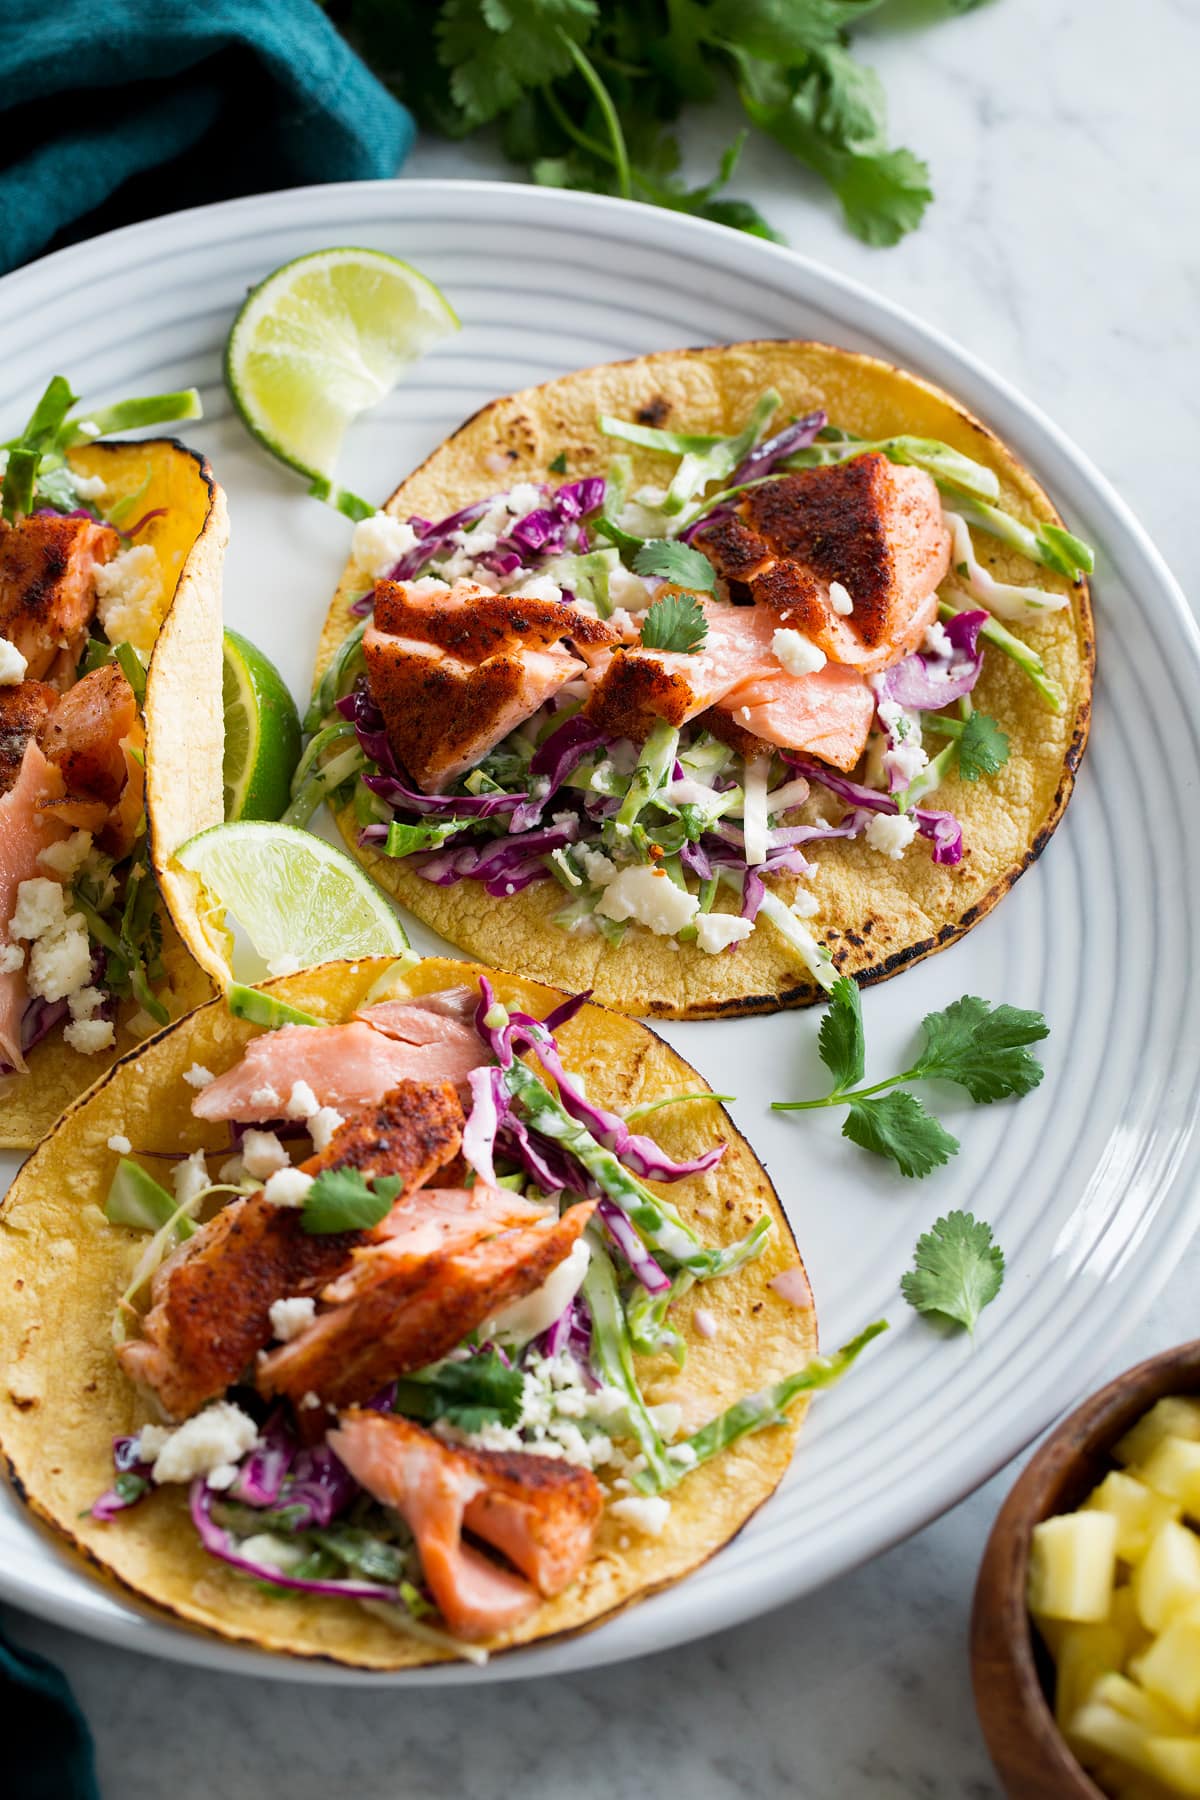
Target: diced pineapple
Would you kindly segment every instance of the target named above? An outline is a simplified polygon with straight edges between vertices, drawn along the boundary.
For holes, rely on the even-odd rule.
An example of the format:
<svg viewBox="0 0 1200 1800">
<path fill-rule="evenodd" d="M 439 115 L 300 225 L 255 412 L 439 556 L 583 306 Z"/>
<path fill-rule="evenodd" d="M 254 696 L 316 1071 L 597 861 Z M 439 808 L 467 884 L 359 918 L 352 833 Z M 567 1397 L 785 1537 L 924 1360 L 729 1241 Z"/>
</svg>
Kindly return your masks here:
<svg viewBox="0 0 1200 1800">
<path fill-rule="evenodd" d="M 1200 1722 L 1200 1624 L 1183 1617 L 1173 1620 L 1131 1666 L 1142 1686 L 1177 1710 L 1187 1725 L 1194 1726 Z M 1160 1734 L 1171 1735 L 1169 1727 L 1160 1727 Z"/>
<path fill-rule="evenodd" d="M 1152 1772 L 1146 1750 L 1148 1734 L 1144 1728 L 1110 1706 L 1096 1703 L 1085 1705 L 1077 1711 L 1066 1728 L 1065 1736 L 1084 1766 L 1093 1766 L 1096 1756 L 1112 1756 L 1133 1769 L 1148 1773 Z"/>
<path fill-rule="evenodd" d="M 1200 1599 L 1200 1538 L 1185 1526 L 1169 1520 L 1159 1528 L 1133 1574 L 1132 1583 L 1138 1614 L 1143 1624 L 1154 1633 L 1163 1630 L 1174 1613 L 1189 1603 Z"/>
<path fill-rule="evenodd" d="M 1173 1435 L 1164 1436 L 1143 1461 L 1129 1471 L 1149 1487 L 1175 1501 L 1193 1516 L 1200 1512 L 1200 1443 Z"/>
<path fill-rule="evenodd" d="M 1138 1478 L 1139 1472 L 1113 1471 L 1095 1488 L 1083 1503 L 1083 1509 L 1111 1513 L 1117 1520 L 1117 1556 L 1133 1565 L 1143 1556 L 1151 1538 L 1164 1521 L 1180 1517 L 1180 1503 Z M 1200 1453 L 1200 1443 L 1185 1446 Z M 1163 1442 L 1184 1442 L 1184 1440 L 1170 1439 Z"/>
<path fill-rule="evenodd" d="M 1110 1621 L 1062 1626 L 1060 1644 L 1055 1659 L 1055 1715 L 1060 1728 L 1064 1730 L 1076 1711 L 1088 1700 L 1095 1685 L 1104 1674 L 1121 1670 L 1126 1652 L 1126 1642 L 1120 1629 Z"/>
<path fill-rule="evenodd" d="M 1125 1649 L 1123 1661 L 1139 1653 L 1153 1641 L 1153 1635 L 1143 1624 L 1138 1614 L 1135 1594 L 1131 1585 L 1127 1583 L 1118 1586 L 1114 1591 L 1110 1612 L 1110 1621 L 1123 1635 Z M 1185 1610 L 1185 1615 L 1190 1613 L 1190 1607 Z"/>
<path fill-rule="evenodd" d="M 1028 1605 L 1033 1612 L 1054 1618 L 1083 1622 L 1103 1620 L 1108 1614 L 1115 1577 L 1117 1521 L 1110 1513 L 1081 1512 L 1052 1517 L 1033 1527 L 1028 1572 Z"/>
<path fill-rule="evenodd" d="M 1157 1401 L 1118 1442 L 1112 1453 L 1116 1461 L 1127 1466 L 1144 1462 L 1162 1438 L 1170 1435 L 1200 1442 L 1200 1400 L 1182 1396 L 1169 1396 Z"/>
<path fill-rule="evenodd" d="M 1200 1796 L 1200 1739 L 1192 1737 L 1149 1736 L 1146 1741 L 1144 1749 L 1150 1771 L 1173 1792 L 1187 1796 Z"/>
<path fill-rule="evenodd" d="M 1098 1678 L 1087 1696 L 1087 1702 L 1108 1705 L 1157 1735 L 1183 1735 L 1188 1722 L 1178 1710 L 1163 1697 L 1148 1691 L 1126 1675 L 1109 1671 Z"/>
</svg>

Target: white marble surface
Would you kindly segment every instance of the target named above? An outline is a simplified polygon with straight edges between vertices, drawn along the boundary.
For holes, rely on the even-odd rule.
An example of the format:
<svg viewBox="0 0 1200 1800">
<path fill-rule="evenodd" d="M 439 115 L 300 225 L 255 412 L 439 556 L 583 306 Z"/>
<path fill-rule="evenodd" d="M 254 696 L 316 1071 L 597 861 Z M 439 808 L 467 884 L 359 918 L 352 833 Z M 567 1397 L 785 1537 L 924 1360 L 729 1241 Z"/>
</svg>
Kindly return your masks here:
<svg viewBox="0 0 1200 1800">
<path fill-rule="evenodd" d="M 157 1665 L 8 1613 L 13 1637 L 54 1657 L 68 1672 L 95 1731 L 104 1793 L 130 1800 L 286 1793 L 293 1800 L 447 1797 L 606 1800 L 685 1793 L 701 1800 L 796 1793 L 808 1800 L 965 1800 L 997 1794 L 973 1715 L 965 1652 L 971 1589 L 986 1533 L 1015 1470 L 1011 1468 L 926 1532 L 819 1594 L 751 1625 L 655 1660 L 529 1687 L 508 1685 L 452 1697 L 296 1689 Z M 945 329 L 1030 393 L 1087 449 L 1142 516 L 1186 587 L 1200 575 L 1193 522 L 1200 399 L 1200 242 L 1194 173 L 1200 166 L 1200 113 L 1192 87 L 1200 59 L 1200 0 L 999 0 L 927 34 L 908 30 L 937 0 L 898 0 L 872 28 L 869 49 L 891 96 L 896 137 L 929 157 L 938 198 L 921 230 L 892 252 L 871 251 L 847 236 L 821 193 L 769 146 L 749 146 L 734 189 L 752 196 L 800 249 L 877 287 Z M 1198 1331 L 1194 1306 L 1200 1251 L 1193 1248 L 1156 1307 L 1113 1356 L 1111 1372 Z M 412 176 L 511 174 L 489 145 L 420 145 L 406 168 Z M 713 112 L 690 135 L 698 172 L 709 169 L 732 121 Z"/>
</svg>

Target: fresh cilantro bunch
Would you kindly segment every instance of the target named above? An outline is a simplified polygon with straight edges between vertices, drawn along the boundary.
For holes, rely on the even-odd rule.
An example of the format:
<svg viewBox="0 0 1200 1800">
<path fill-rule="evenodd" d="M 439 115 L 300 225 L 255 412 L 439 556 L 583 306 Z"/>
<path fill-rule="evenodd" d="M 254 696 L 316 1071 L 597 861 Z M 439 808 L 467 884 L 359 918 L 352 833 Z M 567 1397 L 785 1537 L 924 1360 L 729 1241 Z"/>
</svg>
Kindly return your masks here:
<svg viewBox="0 0 1200 1800">
<path fill-rule="evenodd" d="M 461 1361 L 445 1361 L 397 1382 L 396 1411 L 428 1423 L 443 1418 L 463 1431 L 478 1432 L 488 1423 L 516 1426 L 522 1411 L 524 1379 L 520 1369 L 502 1359 L 494 1347 Z"/>
<path fill-rule="evenodd" d="M 939 1220 L 917 1240 L 913 1268 L 901 1278 L 901 1294 L 916 1311 L 962 1325 L 972 1336 L 981 1310 L 997 1296 L 1005 1274 L 1005 1257 L 994 1240 L 989 1224 L 961 1211 L 954 1211 Z"/>
<path fill-rule="evenodd" d="M 365 59 L 430 128 L 456 138 L 496 123 L 505 152 L 540 184 L 614 194 L 701 216 L 768 239 L 779 236 L 750 202 L 726 195 L 747 131 L 727 147 L 711 180 L 690 189 L 680 176 L 680 149 L 673 127 L 687 105 L 709 103 L 732 87 L 749 122 L 826 182 L 839 199 L 848 228 L 871 245 L 892 245 L 918 224 L 932 196 L 927 167 L 911 150 L 890 145 L 884 92 L 876 74 L 852 55 L 851 33 L 883 0 L 548 0 L 333 0 L 333 12 Z M 942 15 L 967 11 L 979 0 L 942 0 Z"/>
<path fill-rule="evenodd" d="M 941 1011 L 930 1012 L 922 1021 L 923 1049 L 909 1068 L 872 1085 L 860 1088 L 865 1072 L 865 1044 L 859 989 L 844 975 L 835 981 L 819 1032 L 818 1051 L 835 1084 L 829 1096 L 802 1102 L 773 1102 L 773 1110 L 794 1111 L 841 1105 L 848 1107 L 842 1135 L 863 1148 L 891 1159 L 906 1177 L 923 1177 L 956 1153 L 960 1143 L 900 1083 L 941 1079 L 962 1086 L 977 1104 L 1028 1094 L 1041 1082 L 1044 1070 L 1027 1046 L 1049 1035 L 1042 1014 L 965 996 Z"/>
</svg>

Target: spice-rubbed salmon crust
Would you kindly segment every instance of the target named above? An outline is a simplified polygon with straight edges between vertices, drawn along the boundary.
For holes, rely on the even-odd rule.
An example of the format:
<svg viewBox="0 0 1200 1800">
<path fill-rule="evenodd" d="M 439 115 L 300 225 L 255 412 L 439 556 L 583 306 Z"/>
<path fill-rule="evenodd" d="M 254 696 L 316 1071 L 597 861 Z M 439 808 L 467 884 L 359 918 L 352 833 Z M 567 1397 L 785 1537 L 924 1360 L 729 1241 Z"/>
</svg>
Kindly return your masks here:
<svg viewBox="0 0 1200 1800">
<path fill-rule="evenodd" d="M 151 1289 L 152 1306 L 143 1323 L 143 1337 L 120 1346 L 118 1358 L 129 1377 L 152 1389 L 170 1417 L 185 1418 L 238 1380 L 257 1352 L 271 1342 L 270 1307 L 278 1298 L 316 1296 L 351 1263 L 354 1248 L 367 1240 L 362 1232 L 314 1235 L 305 1231 L 299 1209 L 274 1204 L 259 1193 L 228 1205 L 159 1267 Z M 367 1175 L 399 1176 L 406 1195 L 455 1157 L 461 1141 L 463 1113 L 452 1087 L 403 1082 L 376 1107 L 344 1122 L 325 1150 L 300 1166 L 312 1176 L 327 1168 L 352 1167 Z"/>
<path fill-rule="evenodd" d="M 76 517 L 37 514 L 23 518 L 14 526 L 0 520 L 0 635 L 12 641 L 25 658 L 30 679 L 50 678 L 55 685 L 70 685 L 96 603 L 94 573 L 97 564 L 108 561 L 120 547 L 119 533 L 111 526 Z"/>
</svg>

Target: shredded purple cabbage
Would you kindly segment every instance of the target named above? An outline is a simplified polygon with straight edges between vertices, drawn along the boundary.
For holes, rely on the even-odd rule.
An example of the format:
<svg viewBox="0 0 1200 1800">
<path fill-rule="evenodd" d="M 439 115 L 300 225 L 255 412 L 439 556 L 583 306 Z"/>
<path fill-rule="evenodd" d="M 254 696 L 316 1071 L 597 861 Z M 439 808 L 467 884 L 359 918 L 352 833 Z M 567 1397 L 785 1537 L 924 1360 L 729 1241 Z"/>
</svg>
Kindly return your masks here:
<svg viewBox="0 0 1200 1800">
<path fill-rule="evenodd" d="M 648 1250 L 631 1222 L 616 1204 L 602 1197 L 597 1204 L 597 1212 L 612 1240 L 619 1249 L 637 1280 L 651 1293 L 667 1292 L 671 1285 L 670 1279 Z"/>
<path fill-rule="evenodd" d="M 786 427 L 754 448 L 732 474 L 728 486 L 735 487 L 771 474 L 781 460 L 815 442 L 820 432 L 828 422 L 827 413 L 822 409 L 817 409 Z"/>
<path fill-rule="evenodd" d="M 954 650 L 953 656 L 948 660 L 916 652 L 884 670 L 874 681 L 877 700 L 891 702 L 913 710 L 939 710 L 970 693 L 976 684 L 983 664 L 983 653 L 978 644 L 979 633 L 988 616 L 985 611 L 964 612 L 947 621 L 944 628 Z"/>
<path fill-rule="evenodd" d="M 117 1436 L 112 1439 L 112 1459 L 116 1474 L 132 1474 L 138 1476 L 149 1485 L 132 1499 L 123 1499 L 114 1486 L 101 1495 L 91 1506 L 91 1516 L 101 1522 L 109 1522 L 118 1514 L 139 1503 L 150 1490 L 152 1464 L 141 1460 L 139 1452 L 139 1435 Z"/>
<path fill-rule="evenodd" d="M 509 831 L 517 833 L 539 824 L 546 804 L 586 757 L 612 742 L 611 738 L 581 713 L 577 713 L 552 730 L 530 760 L 529 771 L 534 783 L 529 797 L 513 813 Z"/>
<path fill-rule="evenodd" d="M 860 815 L 867 813 L 897 814 L 900 809 L 892 796 L 855 782 L 826 766 L 786 751 L 782 755 L 789 764 L 812 781 L 821 784 L 844 801 Z M 951 812 L 917 808 L 911 810 L 921 835 L 932 842 L 932 860 L 936 863 L 952 865 L 961 861 L 963 840 L 961 824 Z M 865 828 L 866 818 L 860 816 L 858 828 Z"/>
<path fill-rule="evenodd" d="M 275 1506 L 296 1454 L 295 1441 L 282 1410 L 277 1410 L 262 1428 L 259 1443 L 243 1459 L 236 1479 L 228 1491 L 230 1497 L 251 1506 L 264 1508 Z"/>
<path fill-rule="evenodd" d="M 192 1483 L 189 1493 L 189 1506 L 192 1518 L 204 1548 L 215 1557 L 250 1577 L 289 1589 L 348 1599 L 397 1601 L 397 1591 L 387 1585 L 359 1581 L 310 1580 L 289 1575 L 270 1564 L 251 1560 L 241 1553 L 241 1541 L 232 1533 L 219 1526 L 210 1515 L 215 1496 L 202 1476 Z"/>
</svg>

